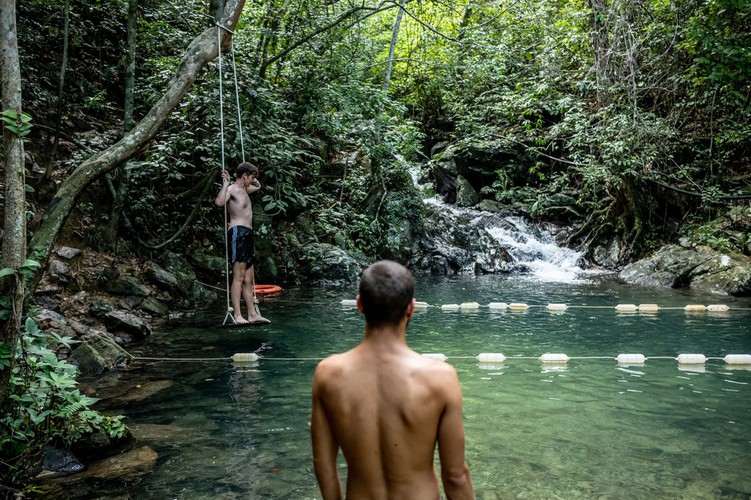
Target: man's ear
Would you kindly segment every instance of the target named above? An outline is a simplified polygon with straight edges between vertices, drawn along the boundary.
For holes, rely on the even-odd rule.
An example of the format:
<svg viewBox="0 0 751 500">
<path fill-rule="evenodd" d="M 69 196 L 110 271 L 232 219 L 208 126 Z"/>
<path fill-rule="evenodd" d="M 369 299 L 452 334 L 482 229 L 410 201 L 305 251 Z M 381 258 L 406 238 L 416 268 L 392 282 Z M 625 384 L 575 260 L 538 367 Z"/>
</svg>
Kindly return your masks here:
<svg viewBox="0 0 751 500">
<path fill-rule="evenodd" d="M 413 298 L 410 302 L 406 310 L 406 315 L 408 318 L 412 316 L 414 311 L 415 303 L 415 299 Z"/>
<path fill-rule="evenodd" d="M 364 314 L 364 310 L 359 293 L 356 297 L 357 307 L 359 312 Z"/>
</svg>

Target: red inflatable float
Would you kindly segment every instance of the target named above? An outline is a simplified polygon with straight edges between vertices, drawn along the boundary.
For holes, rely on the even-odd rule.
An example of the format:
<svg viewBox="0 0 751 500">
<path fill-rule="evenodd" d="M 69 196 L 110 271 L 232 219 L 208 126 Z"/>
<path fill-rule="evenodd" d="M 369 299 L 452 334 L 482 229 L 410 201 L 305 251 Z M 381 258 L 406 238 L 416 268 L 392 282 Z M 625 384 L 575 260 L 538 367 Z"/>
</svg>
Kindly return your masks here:
<svg viewBox="0 0 751 500">
<path fill-rule="evenodd" d="M 258 295 L 265 295 L 274 294 L 278 293 L 282 291 L 281 287 L 277 285 L 255 285 L 255 293 Z"/>
</svg>

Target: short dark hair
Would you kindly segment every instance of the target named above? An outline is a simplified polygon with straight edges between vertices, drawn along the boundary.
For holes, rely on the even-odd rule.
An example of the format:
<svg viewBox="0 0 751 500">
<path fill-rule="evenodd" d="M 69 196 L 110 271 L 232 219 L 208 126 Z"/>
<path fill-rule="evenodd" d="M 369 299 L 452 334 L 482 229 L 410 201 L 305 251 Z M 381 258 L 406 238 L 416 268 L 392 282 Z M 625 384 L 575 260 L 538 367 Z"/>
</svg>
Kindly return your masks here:
<svg viewBox="0 0 751 500">
<path fill-rule="evenodd" d="M 414 278 L 408 269 L 397 262 L 387 260 L 383 260 L 375 263 L 364 270 L 360 281 L 359 290 L 360 299 L 367 325 L 377 327 L 397 324 L 402 320 L 407 309 L 414 296 Z"/>
<path fill-rule="evenodd" d="M 259 170 L 257 166 L 249 162 L 242 162 L 237 166 L 236 174 L 237 178 L 241 177 L 245 174 L 253 175 L 257 175 Z"/>
</svg>

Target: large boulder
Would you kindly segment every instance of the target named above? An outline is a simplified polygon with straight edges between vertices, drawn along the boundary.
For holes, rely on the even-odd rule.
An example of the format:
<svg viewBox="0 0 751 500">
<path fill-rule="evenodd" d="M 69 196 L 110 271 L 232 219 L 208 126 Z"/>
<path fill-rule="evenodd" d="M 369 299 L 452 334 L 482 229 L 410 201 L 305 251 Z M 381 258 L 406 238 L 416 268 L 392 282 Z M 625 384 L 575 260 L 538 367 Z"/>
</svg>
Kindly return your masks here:
<svg viewBox="0 0 751 500">
<path fill-rule="evenodd" d="M 224 255 L 218 255 L 205 252 L 202 248 L 196 248 L 189 255 L 190 260 L 196 269 L 203 271 L 213 276 L 218 276 L 223 274 L 226 270 L 226 259 Z"/>
<path fill-rule="evenodd" d="M 178 279 L 174 274 L 166 270 L 154 262 L 148 261 L 145 266 L 145 276 L 153 283 L 165 290 L 170 291 L 174 291 L 178 286 Z"/>
<path fill-rule="evenodd" d="M 114 368 L 125 364 L 132 359 L 131 355 L 107 336 L 106 334 L 99 332 L 93 334 L 76 349 L 72 353 L 71 357 L 73 361 L 79 368 L 80 372 L 84 375 L 99 375 Z"/>
<path fill-rule="evenodd" d="M 413 269 L 429 271 L 434 274 L 443 274 L 451 272 L 500 273 L 524 270 L 523 266 L 517 263 L 486 229 L 506 222 L 496 214 L 474 211 L 460 212 L 445 206 L 439 206 L 428 204 L 426 210 L 425 226 L 410 264 Z"/>
<path fill-rule="evenodd" d="M 306 247 L 301 260 L 308 268 L 308 276 L 311 280 L 341 282 L 345 282 L 349 283 L 356 282 L 365 264 L 359 262 L 342 249 L 333 245 L 324 243 L 313 243 Z"/>
<path fill-rule="evenodd" d="M 499 178 L 498 172 L 502 172 L 513 186 L 524 186 L 532 181 L 529 171 L 529 167 L 534 161 L 517 147 L 509 147 L 507 141 L 497 140 L 491 141 L 480 141 L 463 145 L 453 144 L 443 149 L 437 148 L 438 152 L 432 157 L 433 165 L 431 176 L 438 193 L 444 196 L 446 202 L 452 203 L 456 200 L 458 176 L 462 176 L 476 191 L 480 191 L 483 187 L 490 186 Z"/>
<path fill-rule="evenodd" d="M 456 205 L 462 207 L 471 207 L 480 202 L 480 195 L 463 176 L 459 175 L 456 180 Z"/>
<path fill-rule="evenodd" d="M 152 329 L 150 324 L 132 313 L 122 310 L 114 310 L 105 314 L 103 319 L 107 327 L 110 332 L 121 332 L 126 334 L 136 340 L 141 340 L 152 333 Z"/>
<path fill-rule="evenodd" d="M 159 264 L 167 271 L 173 274 L 177 279 L 179 288 L 184 291 L 189 291 L 196 278 L 196 272 L 186 258 L 179 254 L 172 252 L 166 252 L 159 258 Z"/>
<path fill-rule="evenodd" d="M 620 277 L 627 282 L 644 286 L 679 287 L 687 287 L 718 294 L 727 294 L 739 296 L 751 296 L 751 259 L 743 255 L 721 253 L 705 247 L 687 248 L 676 245 L 667 245 L 650 257 L 628 265 L 620 272 Z"/>
<path fill-rule="evenodd" d="M 124 295 L 142 297 L 148 297 L 151 293 L 151 289 L 143 284 L 136 278 L 132 276 L 122 276 L 111 280 L 106 281 L 103 288 L 107 292 L 119 295 Z"/>
</svg>

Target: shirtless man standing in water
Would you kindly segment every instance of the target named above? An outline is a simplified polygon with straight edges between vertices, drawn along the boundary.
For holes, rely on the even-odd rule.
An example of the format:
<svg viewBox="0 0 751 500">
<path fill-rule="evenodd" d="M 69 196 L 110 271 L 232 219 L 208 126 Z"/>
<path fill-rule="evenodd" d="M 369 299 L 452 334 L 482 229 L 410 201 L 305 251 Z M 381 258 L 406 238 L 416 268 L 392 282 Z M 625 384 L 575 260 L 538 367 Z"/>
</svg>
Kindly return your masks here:
<svg viewBox="0 0 751 500">
<path fill-rule="evenodd" d="M 215 200 L 216 205 L 222 207 L 226 204 L 229 217 L 229 225 L 227 235 L 227 255 L 232 268 L 233 277 L 230 292 L 235 324 L 262 323 L 271 323 L 259 314 L 254 303 L 254 260 L 253 255 L 254 249 L 252 223 L 252 207 L 249 195 L 261 189 L 260 183 L 256 178 L 258 174 L 258 167 L 248 162 L 243 162 L 238 166 L 235 183 L 230 184 L 230 174 L 224 169 L 221 173 L 223 185 Z M 240 300 L 241 294 L 246 304 L 248 312 L 248 319 L 243 318 L 240 306 Z"/>
<path fill-rule="evenodd" d="M 436 500 L 440 498 L 438 479 L 434 467 L 434 449 L 437 441 L 444 492 L 448 499 L 470 499 L 474 497 L 469 470 L 465 460 L 465 438 L 462 419 L 462 397 L 458 377 L 453 367 L 443 362 L 424 358 L 409 348 L 406 341 L 406 328 L 414 309 L 414 281 L 410 272 L 397 262 L 379 261 L 363 271 L 357 301 L 358 310 L 365 315 L 365 336 L 360 344 L 346 353 L 331 356 L 320 362 L 315 372 L 312 389 L 312 442 L 315 473 L 324 499 L 342 499 L 342 490 L 336 464 L 340 447 L 348 465 L 346 496 L 351 499 L 383 499 Z"/>
</svg>

